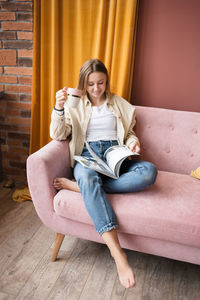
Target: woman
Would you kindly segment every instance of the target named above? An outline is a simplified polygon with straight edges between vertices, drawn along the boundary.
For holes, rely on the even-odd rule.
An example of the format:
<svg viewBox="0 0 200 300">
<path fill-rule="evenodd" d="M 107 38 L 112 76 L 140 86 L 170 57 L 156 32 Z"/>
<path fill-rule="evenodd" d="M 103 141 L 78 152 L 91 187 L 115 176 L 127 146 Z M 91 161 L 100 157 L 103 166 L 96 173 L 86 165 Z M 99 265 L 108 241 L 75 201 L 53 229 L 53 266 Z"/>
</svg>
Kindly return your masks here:
<svg viewBox="0 0 200 300">
<path fill-rule="evenodd" d="M 73 155 L 90 156 L 84 141 L 87 141 L 92 149 L 101 157 L 109 146 L 120 144 L 125 144 L 129 147 L 131 151 L 140 152 L 140 143 L 133 130 L 135 123 L 135 108 L 125 100 L 118 96 L 110 93 L 109 84 L 109 78 L 107 70 L 103 63 L 96 59 L 92 59 L 85 62 L 80 70 L 78 88 L 83 91 L 83 96 L 77 108 L 63 108 L 66 100 L 66 89 L 64 88 L 56 93 L 56 103 L 52 115 L 52 119 L 50 127 L 50 134 L 53 139 L 59 140 L 63 140 L 70 136 L 70 147 L 71 165 L 74 169 L 75 182 L 66 178 L 55 178 L 53 184 L 56 189 L 68 189 L 81 192 L 87 210 L 94 224 L 97 231 L 102 237 L 115 261 L 120 281 L 125 288 L 129 288 L 135 286 L 135 277 L 132 269 L 128 262 L 127 257 L 120 245 L 117 234 L 117 224 L 115 214 L 107 198 L 106 193 L 115 193 L 134 192 L 142 190 L 152 185 L 155 181 L 157 175 L 157 171 L 154 165 L 148 162 L 129 160 L 128 159 L 123 162 L 119 179 L 113 179 L 102 175 L 91 169 L 84 167 L 79 163 L 74 164 Z"/>
</svg>

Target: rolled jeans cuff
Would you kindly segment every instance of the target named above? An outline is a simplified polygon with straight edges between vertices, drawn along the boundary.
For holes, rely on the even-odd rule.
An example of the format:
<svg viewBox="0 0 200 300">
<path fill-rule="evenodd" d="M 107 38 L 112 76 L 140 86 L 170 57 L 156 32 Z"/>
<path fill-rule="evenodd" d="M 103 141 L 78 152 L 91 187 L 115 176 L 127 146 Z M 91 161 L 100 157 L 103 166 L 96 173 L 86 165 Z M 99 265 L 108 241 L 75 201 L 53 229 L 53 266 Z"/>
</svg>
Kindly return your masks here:
<svg viewBox="0 0 200 300">
<path fill-rule="evenodd" d="M 117 229 L 118 227 L 118 225 L 111 223 L 110 223 L 106 225 L 99 230 L 98 233 L 101 235 L 106 232 L 110 231 L 114 229 Z"/>
</svg>

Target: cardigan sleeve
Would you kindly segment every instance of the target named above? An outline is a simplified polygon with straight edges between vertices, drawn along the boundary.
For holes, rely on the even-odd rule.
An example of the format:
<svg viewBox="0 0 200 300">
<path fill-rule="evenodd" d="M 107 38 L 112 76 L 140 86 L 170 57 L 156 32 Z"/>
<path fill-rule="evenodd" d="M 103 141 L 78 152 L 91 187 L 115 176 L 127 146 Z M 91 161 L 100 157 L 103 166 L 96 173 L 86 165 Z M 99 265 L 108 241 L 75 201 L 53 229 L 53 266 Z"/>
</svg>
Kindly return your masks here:
<svg viewBox="0 0 200 300">
<path fill-rule="evenodd" d="M 66 112 L 62 115 L 57 114 L 53 109 L 53 111 L 51 115 L 50 134 L 50 137 L 55 140 L 66 140 L 69 135 L 70 135 L 72 130 L 71 121 L 70 117 L 66 111 L 64 111 Z"/>
<path fill-rule="evenodd" d="M 128 130 L 127 136 L 125 138 L 125 143 L 128 147 L 132 142 L 138 142 L 139 144 L 139 140 L 135 133 L 134 129 L 136 122 L 136 112 L 134 109 L 133 113 L 132 120 Z"/>
</svg>

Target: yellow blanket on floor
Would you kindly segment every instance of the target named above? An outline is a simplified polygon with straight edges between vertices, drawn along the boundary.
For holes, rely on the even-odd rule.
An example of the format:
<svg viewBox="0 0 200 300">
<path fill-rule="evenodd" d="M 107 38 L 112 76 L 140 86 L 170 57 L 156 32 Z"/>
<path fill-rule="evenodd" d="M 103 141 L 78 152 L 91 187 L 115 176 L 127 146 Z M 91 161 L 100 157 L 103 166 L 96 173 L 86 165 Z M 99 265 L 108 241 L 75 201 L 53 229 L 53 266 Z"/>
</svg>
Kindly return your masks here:
<svg viewBox="0 0 200 300">
<path fill-rule="evenodd" d="M 12 199 L 16 202 L 21 202 L 29 200 L 32 200 L 28 187 L 26 187 L 22 189 L 16 189 L 12 195 Z"/>
</svg>

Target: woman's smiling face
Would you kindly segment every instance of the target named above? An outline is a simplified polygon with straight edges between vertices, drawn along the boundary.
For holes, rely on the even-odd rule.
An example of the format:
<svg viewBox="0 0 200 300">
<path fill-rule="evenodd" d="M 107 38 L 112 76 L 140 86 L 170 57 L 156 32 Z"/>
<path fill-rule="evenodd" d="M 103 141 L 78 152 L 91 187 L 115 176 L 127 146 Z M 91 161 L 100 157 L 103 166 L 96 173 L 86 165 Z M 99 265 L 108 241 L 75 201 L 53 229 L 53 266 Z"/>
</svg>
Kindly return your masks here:
<svg viewBox="0 0 200 300">
<path fill-rule="evenodd" d="M 95 101 L 96 100 L 104 99 L 105 97 L 104 92 L 105 94 L 107 79 L 107 75 L 102 72 L 92 72 L 88 77 L 87 85 L 87 89 L 86 89 L 89 95 L 90 99 Z"/>
</svg>

